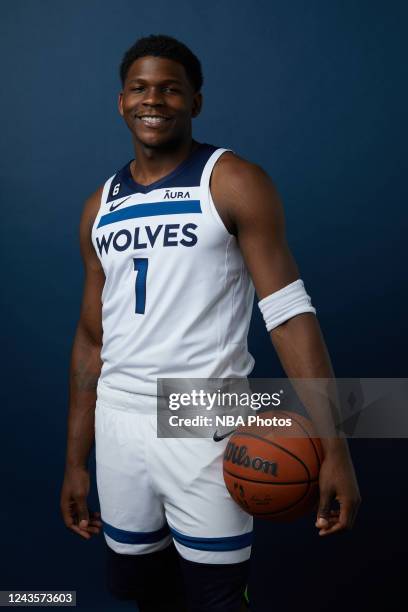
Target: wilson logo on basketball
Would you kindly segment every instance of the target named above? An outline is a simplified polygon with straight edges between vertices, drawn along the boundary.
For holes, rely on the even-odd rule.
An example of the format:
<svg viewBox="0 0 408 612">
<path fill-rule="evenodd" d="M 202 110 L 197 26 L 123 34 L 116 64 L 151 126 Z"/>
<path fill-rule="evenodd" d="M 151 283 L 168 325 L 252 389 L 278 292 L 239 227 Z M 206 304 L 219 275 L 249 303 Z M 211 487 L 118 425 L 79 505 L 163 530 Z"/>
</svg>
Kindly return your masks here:
<svg viewBox="0 0 408 612">
<path fill-rule="evenodd" d="M 267 474 L 278 475 L 278 463 L 264 459 L 258 456 L 252 458 L 248 453 L 247 447 L 243 445 L 237 445 L 230 441 L 229 441 L 224 454 L 224 461 L 229 461 L 234 464 L 247 468 L 251 468 L 257 471 L 261 471 Z"/>
</svg>

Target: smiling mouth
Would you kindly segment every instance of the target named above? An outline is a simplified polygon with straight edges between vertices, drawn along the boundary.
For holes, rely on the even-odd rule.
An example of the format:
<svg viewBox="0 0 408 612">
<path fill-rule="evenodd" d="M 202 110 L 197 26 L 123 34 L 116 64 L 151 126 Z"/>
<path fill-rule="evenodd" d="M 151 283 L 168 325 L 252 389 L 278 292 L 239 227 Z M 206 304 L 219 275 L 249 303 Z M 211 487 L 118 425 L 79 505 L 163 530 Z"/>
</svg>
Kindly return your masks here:
<svg viewBox="0 0 408 612">
<path fill-rule="evenodd" d="M 170 120 L 170 118 L 162 116 L 152 115 L 145 115 L 143 116 L 139 116 L 137 117 L 145 126 L 150 127 L 159 127 L 163 125 Z"/>
</svg>

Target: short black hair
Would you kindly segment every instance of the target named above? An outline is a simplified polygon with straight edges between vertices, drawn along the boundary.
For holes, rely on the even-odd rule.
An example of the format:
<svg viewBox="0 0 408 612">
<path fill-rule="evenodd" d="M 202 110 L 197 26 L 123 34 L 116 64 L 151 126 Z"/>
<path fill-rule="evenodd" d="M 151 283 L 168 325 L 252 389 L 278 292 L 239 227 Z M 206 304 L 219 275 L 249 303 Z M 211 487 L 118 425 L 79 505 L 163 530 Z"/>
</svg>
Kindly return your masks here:
<svg viewBox="0 0 408 612">
<path fill-rule="evenodd" d="M 120 67 L 120 78 L 123 86 L 125 82 L 128 72 L 133 62 L 142 57 L 149 56 L 161 57 L 170 59 L 182 64 L 185 69 L 187 76 L 193 87 L 195 92 L 199 92 L 203 84 L 203 76 L 200 62 L 194 53 L 184 44 L 171 36 L 163 35 L 151 35 L 138 39 L 126 52 L 123 57 Z"/>
</svg>

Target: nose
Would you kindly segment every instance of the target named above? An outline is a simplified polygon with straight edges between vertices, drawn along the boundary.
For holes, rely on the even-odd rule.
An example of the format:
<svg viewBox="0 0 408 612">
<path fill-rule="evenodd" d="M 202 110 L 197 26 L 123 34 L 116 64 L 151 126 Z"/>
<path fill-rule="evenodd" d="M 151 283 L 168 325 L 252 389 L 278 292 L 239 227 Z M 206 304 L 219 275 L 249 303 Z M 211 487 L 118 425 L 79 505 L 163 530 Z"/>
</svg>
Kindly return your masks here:
<svg viewBox="0 0 408 612">
<path fill-rule="evenodd" d="M 143 101 L 143 104 L 147 106 L 158 106 L 163 105 L 163 96 L 160 88 L 152 86 L 146 89 L 145 94 Z"/>
</svg>

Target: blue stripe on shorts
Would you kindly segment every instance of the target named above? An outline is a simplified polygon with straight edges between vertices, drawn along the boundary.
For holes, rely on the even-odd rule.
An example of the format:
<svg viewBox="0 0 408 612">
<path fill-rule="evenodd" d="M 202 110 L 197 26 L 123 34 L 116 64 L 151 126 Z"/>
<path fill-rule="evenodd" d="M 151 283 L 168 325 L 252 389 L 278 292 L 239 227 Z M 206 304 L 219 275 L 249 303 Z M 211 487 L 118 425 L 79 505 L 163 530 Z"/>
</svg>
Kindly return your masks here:
<svg viewBox="0 0 408 612">
<path fill-rule="evenodd" d="M 253 531 L 240 535 L 227 537 L 207 538 L 196 537 L 188 536 L 179 532 L 173 528 L 170 528 L 171 532 L 175 540 L 186 547 L 197 550 L 212 551 L 229 551 L 238 550 L 250 546 L 252 542 Z"/>
<path fill-rule="evenodd" d="M 103 525 L 104 533 L 116 542 L 128 544 L 148 544 L 158 542 L 171 533 L 167 524 L 166 524 L 161 528 L 155 531 L 145 532 L 137 532 L 129 531 L 117 528 L 103 521 Z"/>
</svg>

